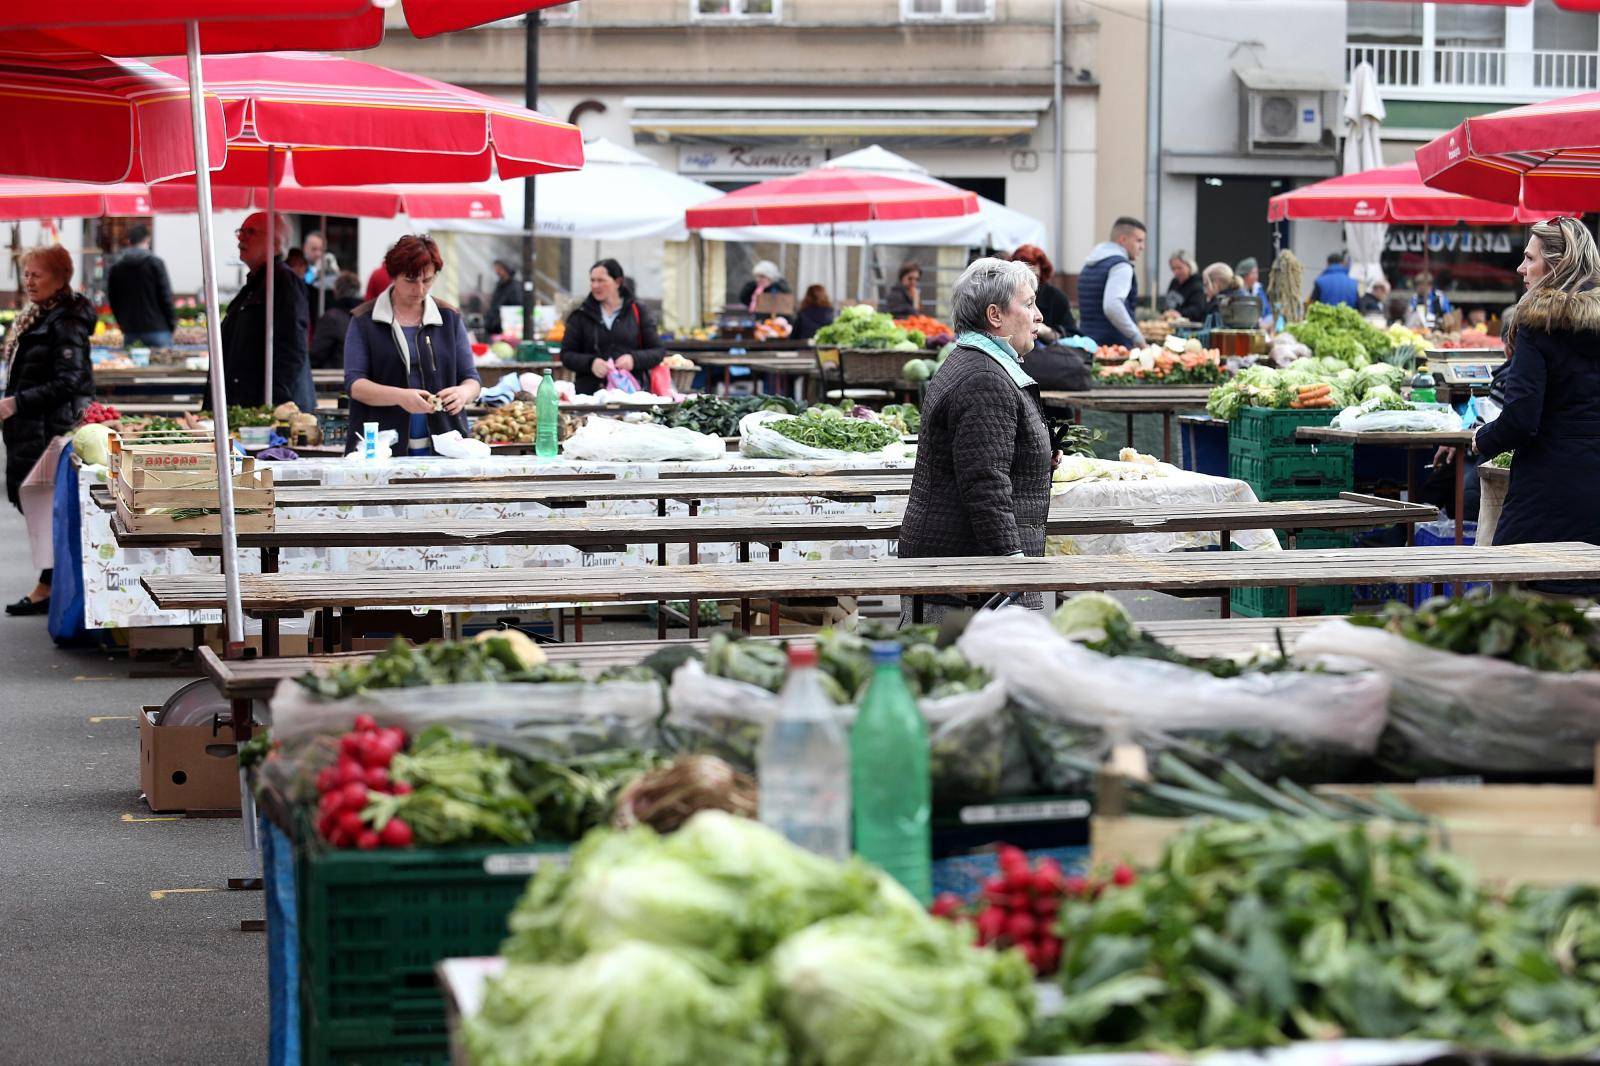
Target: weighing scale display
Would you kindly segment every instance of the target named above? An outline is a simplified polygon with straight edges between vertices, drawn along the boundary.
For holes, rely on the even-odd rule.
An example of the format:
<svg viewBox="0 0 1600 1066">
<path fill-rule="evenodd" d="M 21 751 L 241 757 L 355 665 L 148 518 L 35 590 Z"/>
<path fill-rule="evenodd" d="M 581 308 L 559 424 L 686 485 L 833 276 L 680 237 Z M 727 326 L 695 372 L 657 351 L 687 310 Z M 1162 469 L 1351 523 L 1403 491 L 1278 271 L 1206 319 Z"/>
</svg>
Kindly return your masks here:
<svg viewBox="0 0 1600 1066">
<path fill-rule="evenodd" d="M 1459 383 L 1486 383 L 1492 380 L 1492 370 L 1487 364 L 1450 364 L 1446 369 L 1446 377 Z"/>
</svg>

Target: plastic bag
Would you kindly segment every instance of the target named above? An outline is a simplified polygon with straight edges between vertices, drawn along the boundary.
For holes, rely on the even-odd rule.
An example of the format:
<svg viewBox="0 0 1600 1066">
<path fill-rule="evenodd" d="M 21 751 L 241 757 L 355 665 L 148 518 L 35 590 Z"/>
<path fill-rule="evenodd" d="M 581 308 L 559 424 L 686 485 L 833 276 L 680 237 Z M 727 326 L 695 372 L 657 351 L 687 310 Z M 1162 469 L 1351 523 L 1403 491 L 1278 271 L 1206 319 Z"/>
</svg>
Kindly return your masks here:
<svg viewBox="0 0 1600 1066">
<path fill-rule="evenodd" d="M 907 450 L 903 443 L 897 442 L 873 453 L 811 447 L 791 439 L 771 428 L 772 423 L 794 417 L 783 412 L 771 411 L 757 411 L 742 417 L 739 423 L 740 453 L 749 457 L 766 458 L 832 460 L 855 458 L 864 455 L 904 455 Z"/>
<path fill-rule="evenodd" d="M 459 431 L 452 430 L 442 434 L 433 434 L 432 439 L 433 448 L 439 456 L 462 459 L 474 459 L 487 458 L 491 453 L 491 448 L 487 442 L 475 439 L 463 438 Z"/>
<path fill-rule="evenodd" d="M 1462 655 L 1431 648 L 1381 629 L 1355 626 L 1341 620 L 1326 623 L 1304 634 L 1296 646 L 1296 656 L 1321 654 L 1355 658 L 1386 674 L 1392 680 L 1388 734 L 1383 744 L 1385 760 L 1412 776 L 1461 771 L 1523 773 L 1591 770 L 1600 733 L 1600 670 L 1565 674 L 1537 671 L 1499 659 Z"/>
<path fill-rule="evenodd" d="M 1404 411 L 1390 410 L 1365 410 L 1363 406 L 1347 407 L 1334 417 L 1331 426 L 1336 429 L 1357 432 L 1436 432 L 1461 430 L 1462 418 L 1447 404 L 1418 404 L 1415 410 Z"/>
<path fill-rule="evenodd" d="M 606 380 L 606 387 L 628 393 L 639 392 L 639 383 L 632 373 L 626 370 L 614 369 L 608 373 Z"/>
<path fill-rule="evenodd" d="M 726 457 L 726 448 L 721 438 L 695 432 L 686 428 L 673 428 L 655 424 L 631 423 L 603 417 L 589 417 L 562 445 L 562 452 L 567 458 L 606 461 L 713 461 Z"/>
<path fill-rule="evenodd" d="M 647 377 L 647 384 L 650 392 L 656 395 L 670 397 L 678 395 L 677 391 L 674 387 L 671 368 L 663 364 L 658 364 L 649 371 Z"/>
<path fill-rule="evenodd" d="M 1026 795 L 1035 791 L 1031 766 L 1020 732 L 1008 707 L 1005 686 L 997 678 L 977 692 L 917 701 L 929 728 L 932 788 L 935 805 L 942 807 Z M 713 753 L 744 772 L 754 772 L 760 740 L 778 705 L 778 696 L 753 684 L 708 674 L 698 660 L 689 660 L 674 673 L 668 695 L 669 712 L 662 724 L 663 742 L 669 750 Z M 840 727 L 847 730 L 855 719 L 855 706 L 838 705 Z"/>
<path fill-rule="evenodd" d="M 1087 787 L 1087 776 L 1079 767 L 1054 756 L 1096 761 L 1112 743 L 1134 742 L 1157 748 L 1180 739 L 1217 749 L 1255 772 L 1317 781 L 1342 776 L 1345 767 L 1374 751 L 1385 723 L 1390 686 L 1383 674 L 1369 670 L 1351 674 L 1305 672 L 1251 673 L 1226 680 L 1177 664 L 1135 657 L 1113 657 L 1094 652 L 1059 635 L 1043 615 L 1009 607 L 975 616 L 956 646 L 970 660 L 1006 682 L 1042 785 L 1053 791 L 1077 792 Z"/>
</svg>

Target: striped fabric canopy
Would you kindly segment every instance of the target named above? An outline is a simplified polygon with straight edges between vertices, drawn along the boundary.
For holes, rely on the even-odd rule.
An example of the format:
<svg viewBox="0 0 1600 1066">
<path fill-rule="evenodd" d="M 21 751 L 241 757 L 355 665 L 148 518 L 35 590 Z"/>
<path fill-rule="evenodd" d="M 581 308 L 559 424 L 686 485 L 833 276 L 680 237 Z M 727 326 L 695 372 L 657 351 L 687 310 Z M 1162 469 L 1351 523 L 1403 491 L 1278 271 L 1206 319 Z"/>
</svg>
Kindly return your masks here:
<svg viewBox="0 0 1600 1066">
<path fill-rule="evenodd" d="M 1415 161 L 1341 176 L 1303 186 L 1269 199 L 1267 221 L 1300 220 L 1445 225 L 1459 223 L 1490 225 L 1537 221 L 1537 216 L 1518 207 L 1434 189 L 1423 183 Z"/>
<path fill-rule="evenodd" d="M 686 211 L 686 223 L 689 229 L 945 218 L 977 213 L 979 206 L 976 194 L 947 185 L 933 185 L 884 172 L 820 167 L 799 174 L 772 179 L 733 192 Z"/>
<path fill-rule="evenodd" d="M 1519 204 L 1537 213 L 1600 211 L 1600 93 L 1588 93 L 1476 116 L 1418 149 L 1416 157 L 1423 180 L 1431 187 L 1508 204 Z"/>
</svg>

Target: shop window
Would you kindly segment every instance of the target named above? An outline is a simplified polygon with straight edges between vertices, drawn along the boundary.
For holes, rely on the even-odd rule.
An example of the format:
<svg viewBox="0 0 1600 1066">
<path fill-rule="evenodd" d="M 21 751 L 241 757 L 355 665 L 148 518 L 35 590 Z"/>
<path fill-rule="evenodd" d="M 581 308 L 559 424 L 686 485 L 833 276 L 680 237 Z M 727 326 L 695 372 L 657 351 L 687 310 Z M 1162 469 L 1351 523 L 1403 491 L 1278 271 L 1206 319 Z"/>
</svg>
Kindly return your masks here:
<svg viewBox="0 0 1600 1066">
<path fill-rule="evenodd" d="M 759 21 L 768 22 L 777 21 L 781 15 L 781 0 L 690 0 L 690 12 L 692 20 L 701 21 Z"/>
<path fill-rule="evenodd" d="M 995 16 L 995 0 L 902 0 L 902 17 L 906 21 L 965 20 L 993 20 Z"/>
</svg>

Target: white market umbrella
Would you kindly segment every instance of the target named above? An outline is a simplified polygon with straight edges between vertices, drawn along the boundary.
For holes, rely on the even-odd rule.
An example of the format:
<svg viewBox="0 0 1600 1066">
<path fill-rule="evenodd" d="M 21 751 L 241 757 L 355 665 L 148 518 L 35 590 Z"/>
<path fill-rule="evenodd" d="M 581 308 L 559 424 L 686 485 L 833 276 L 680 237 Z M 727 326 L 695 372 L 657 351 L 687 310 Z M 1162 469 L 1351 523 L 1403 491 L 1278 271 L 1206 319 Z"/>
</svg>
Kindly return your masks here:
<svg viewBox="0 0 1600 1066">
<path fill-rule="evenodd" d="M 1363 61 L 1352 71 L 1351 84 L 1343 112 L 1345 143 L 1343 157 L 1344 173 L 1351 174 L 1374 170 L 1384 165 L 1381 144 L 1381 124 L 1387 116 L 1372 65 Z M 1381 258 L 1388 227 L 1381 223 L 1345 223 L 1346 239 L 1350 257 L 1350 273 L 1364 289 L 1383 277 Z"/>
</svg>

